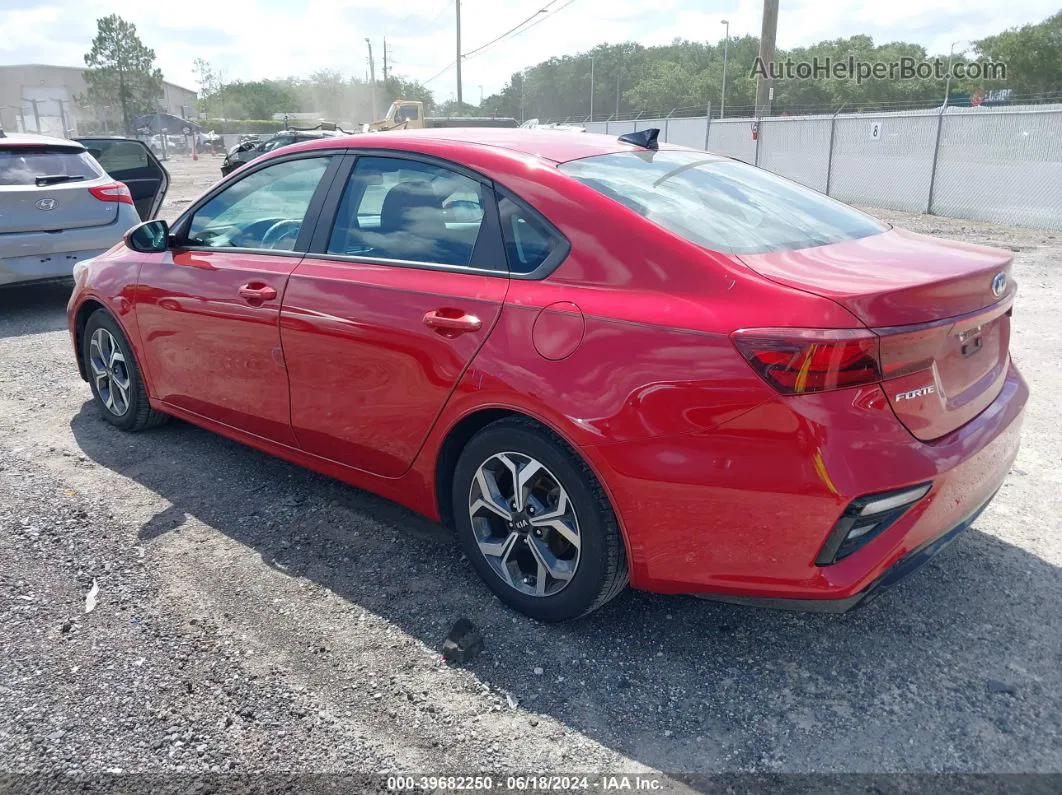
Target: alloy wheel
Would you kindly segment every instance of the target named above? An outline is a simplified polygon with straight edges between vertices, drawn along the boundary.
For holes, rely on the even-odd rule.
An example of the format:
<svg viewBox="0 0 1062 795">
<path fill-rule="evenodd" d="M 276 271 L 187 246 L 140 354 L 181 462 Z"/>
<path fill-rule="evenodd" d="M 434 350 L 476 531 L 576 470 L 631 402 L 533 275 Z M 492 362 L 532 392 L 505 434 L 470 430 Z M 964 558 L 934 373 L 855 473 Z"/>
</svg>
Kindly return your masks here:
<svg viewBox="0 0 1062 795">
<path fill-rule="evenodd" d="M 551 596 L 563 590 L 574 577 L 579 564 L 581 540 L 575 508 L 559 479 L 541 462 L 527 455 L 513 452 L 502 452 L 491 456 L 478 467 L 469 492 L 469 514 L 478 547 L 493 570 L 508 585 L 521 593 L 540 597 Z"/>
<path fill-rule="evenodd" d="M 89 349 L 89 364 L 98 395 L 105 408 L 115 416 L 123 416 L 129 411 L 131 381 L 125 357 L 113 335 L 106 328 L 96 328 L 90 340 Z"/>
</svg>

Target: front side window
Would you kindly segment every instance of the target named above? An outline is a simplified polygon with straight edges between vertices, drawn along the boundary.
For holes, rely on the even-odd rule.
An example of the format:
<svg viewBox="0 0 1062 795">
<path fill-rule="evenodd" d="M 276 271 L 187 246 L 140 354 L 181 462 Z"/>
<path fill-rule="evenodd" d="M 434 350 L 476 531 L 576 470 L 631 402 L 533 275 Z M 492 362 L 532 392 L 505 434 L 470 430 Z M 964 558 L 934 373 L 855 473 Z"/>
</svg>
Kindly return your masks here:
<svg viewBox="0 0 1062 795">
<path fill-rule="evenodd" d="M 685 239 L 710 249 L 745 254 L 805 248 L 861 238 L 884 232 L 887 226 L 856 210 L 816 192 L 749 165 L 696 152 L 662 150 L 609 154 L 571 161 L 560 165 L 560 170 Z"/>
<path fill-rule="evenodd" d="M 188 229 L 188 245 L 216 248 L 237 248 L 293 250 L 314 193 L 331 159 L 326 156 L 291 160 L 274 164 L 248 175 L 212 198 L 195 212 Z"/>
<path fill-rule="evenodd" d="M 293 143 L 295 140 L 294 136 L 277 136 L 260 144 L 260 151 L 265 152 L 269 152 L 279 148 Z"/>
<path fill-rule="evenodd" d="M 329 242 L 328 254 L 396 260 L 421 263 L 465 266 L 470 263 L 483 219 L 484 190 L 479 182 L 436 165 L 406 159 L 379 157 L 360 157 L 347 183 Z"/>
</svg>

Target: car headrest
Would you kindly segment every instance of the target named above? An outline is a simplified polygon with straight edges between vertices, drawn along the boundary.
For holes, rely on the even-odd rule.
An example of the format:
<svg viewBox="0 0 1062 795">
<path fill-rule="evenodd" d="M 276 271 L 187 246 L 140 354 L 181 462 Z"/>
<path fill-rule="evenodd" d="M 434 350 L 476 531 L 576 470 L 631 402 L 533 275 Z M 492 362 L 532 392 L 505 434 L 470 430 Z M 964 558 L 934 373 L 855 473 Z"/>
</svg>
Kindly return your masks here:
<svg viewBox="0 0 1062 795">
<path fill-rule="evenodd" d="M 385 197 L 381 207 L 379 231 L 384 234 L 402 230 L 424 237 L 429 237 L 445 232 L 445 217 L 441 198 L 436 195 L 429 182 L 422 180 L 415 180 L 399 183 L 390 189 Z"/>
</svg>

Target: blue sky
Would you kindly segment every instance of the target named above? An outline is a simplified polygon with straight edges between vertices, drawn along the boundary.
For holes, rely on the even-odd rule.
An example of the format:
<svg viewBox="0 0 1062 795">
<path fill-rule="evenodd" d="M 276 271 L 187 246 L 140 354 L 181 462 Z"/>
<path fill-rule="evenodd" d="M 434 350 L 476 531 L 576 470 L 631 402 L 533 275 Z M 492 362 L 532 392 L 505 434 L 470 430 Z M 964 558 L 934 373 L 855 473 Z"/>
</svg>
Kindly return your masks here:
<svg viewBox="0 0 1062 795">
<path fill-rule="evenodd" d="M 321 67 L 363 76 L 366 69 L 366 37 L 372 38 L 379 71 L 383 36 L 387 37 L 395 71 L 425 81 L 454 60 L 454 0 L 222 0 L 214 3 L 148 2 L 141 0 L 2 0 L 0 14 L 0 64 L 43 63 L 79 66 L 93 36 L 96 18 L 115 12 L 135 23 L 144 42 L 153 48 L 167 80 L 196 89 L 192 61 L 200 56 L 222 68 L 226 80 L 305 75 Z M 576 0 L 475 0 L 462 0 L 463 50 L 469 51 L 500 34 L 544 6 L 550 9 L 533 29 L 464 63 L 465 98 L 478 100 L 481 85 L 486 95 L 501 87 L 513 72 L 551 56 L 576 53 L 604 41 L 635 40 L 648 45 L 666 43 L 677 37 L 705 40 L 722 38 L 721 18 L 729 18 L 731 35 L 759 34 L 761 0 Z M 952 41 L 977 39 L 1005 28 L 1041 20 L 1058 10 L 1060 0 L 781 0 L 778 39 L 780 47 L 804 45 L 823 39 L 867 33 L 877 41 L 905 40 L 919 42 L 934 52 L 947 52 Z M 456 89 L 452 70 L 430 84 L 439 99 L 447 99 Z"/>
</svg>

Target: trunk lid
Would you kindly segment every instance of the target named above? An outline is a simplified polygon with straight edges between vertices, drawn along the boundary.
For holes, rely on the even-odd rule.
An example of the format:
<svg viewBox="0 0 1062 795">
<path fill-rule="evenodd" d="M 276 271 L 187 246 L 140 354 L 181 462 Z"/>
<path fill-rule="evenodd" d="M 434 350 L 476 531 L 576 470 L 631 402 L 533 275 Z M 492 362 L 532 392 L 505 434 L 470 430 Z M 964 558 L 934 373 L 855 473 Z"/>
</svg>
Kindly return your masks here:
<svg viewBox="0 0 1062 795">
<path fill-rule="evenodd" d="M 740 256 L 747 266 L 774 281 L 832 299 L 843 306 L 878 335 L 884 389 L 896 416 L 916 438 L 928 441 L 944 436 L 974 418 L 995 399 L 1002 387 L 1009 360 L 1010 314 L 1015 289 L 1010 276 L 1012 258 L 1009 252 L 960 242 L 945 241 L 895 229 L 877 235 L 816 248 Z"/>
<path fill-rule="evenodd" d="M 110 182 L 79 144 L 0 147 L 0 234 L 26 232 L 58 232 L 68 229 L 106 225 L 114 222 L 118 214 L 118 204 L 99 201 L 88 191 L 89 187 Z"/>
</svg>

